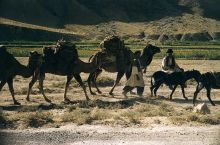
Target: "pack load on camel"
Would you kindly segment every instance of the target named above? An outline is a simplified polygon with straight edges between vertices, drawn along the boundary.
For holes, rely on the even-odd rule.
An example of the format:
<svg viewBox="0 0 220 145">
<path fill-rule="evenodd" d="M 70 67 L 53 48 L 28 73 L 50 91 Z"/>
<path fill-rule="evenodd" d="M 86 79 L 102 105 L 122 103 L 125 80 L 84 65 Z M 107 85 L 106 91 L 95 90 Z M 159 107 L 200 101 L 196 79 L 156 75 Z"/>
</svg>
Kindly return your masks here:
<svg viewBox="0 0 220 145">
<path fill-rule="evenodd" d="M 43 52 L 44 58 L 46 63 L 52 65 L 50 66 L 56 65 L 58 69 L 59 68 L 68 69 L 68 67 L 70 67 L 74 66 L 74 64 L 78 59 L 78 52 L 77 52 L 75 44 L 72 43 L 67 41 L 62 40 L 58 40 L 57 44 L 52 46 L 47 46 L 43 47 Z M 68 64 L 72 64 L 72 66 L 67 66 L 65 65 L 70 65 Z"/>
<path fill-rule="evenodd" d="M 128 48 L 125 47 L 124 42 L 118 36 L 113 35 L 106 37 L 100 44 L 100 48 L 102 49 L 101 53 L 102 52 L 103 59 L 102 59 L 105 63 L 106 65 L 115 64 L 116 61 L 117 68 L 123 67 L 124 63 L 122 63 L 126 61 L 126 55 Z"/>
<path fill-rule="evenodd" d="M 116 54 L 120 51 L 124 49 L 125 49 L 124 43 L 125 42 L 121 40 L 118 36 L 112 35 L 107 37 L 100 43 L 101 50 L 102 49 L 104 51 L 106 51 L 110 53 Z"/>
</svg>

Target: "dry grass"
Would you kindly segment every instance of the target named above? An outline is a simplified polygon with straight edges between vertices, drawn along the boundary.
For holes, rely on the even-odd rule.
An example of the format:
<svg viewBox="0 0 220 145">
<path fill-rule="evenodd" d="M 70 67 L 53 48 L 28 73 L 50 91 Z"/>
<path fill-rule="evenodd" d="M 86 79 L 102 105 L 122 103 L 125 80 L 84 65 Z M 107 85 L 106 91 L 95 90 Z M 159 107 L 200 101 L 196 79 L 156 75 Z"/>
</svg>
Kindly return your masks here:
<svg viewBox="0 0 220 145">
<path fill-rule="evenodd" d="M 25 122 L 24 123 L 27 127 L 31 126 L 29 127 L 34 127 L 36 128 L 41 127 L 46 124 L 51 123 L 53 123 L 53 119 L 52 114 L 48 112 L 38 111 L 36 112 L 28 113 L 22 117 L 24 118 L 21 120 Z"/>
<path fill-rule="evenodd" d="M 220 114 L 214 115 L 203 115 L 189 112 L 189 114 L 185 114 L 180 116 L 173 116 L 169 118 L 172 123 L 176 125 L 180 125 L 190 123 L 208 124 L 212 125 L 216 125 L 220 124 Z"/>
<path fill-rule="evenodd" d="M 104 87 L 109 86 L 113 86 L 114 82 L 114 79 L 113 79 L 109 77 L 98 77 L 97 82 L 98 85 Z M 120 86 L 120 83 L 119 84 Z"/>
<path fill-rule="evenodd" d="M 1 108 L 0 109 L 0 128 L 5 128 L 7 123 L 7 119 Z"/>
<path fill-rule="evenodd" d="M 66 113 L 61 117 L 63 123 L 64 122 L 71 122 L 75 123 L 79 125 L 86 124 L 90 124 L 92 122 L 92 118 L 90 116 L 90 110 L 88 109 L 80 109 L 78 108 L 73 111 Z"/>
</svg>

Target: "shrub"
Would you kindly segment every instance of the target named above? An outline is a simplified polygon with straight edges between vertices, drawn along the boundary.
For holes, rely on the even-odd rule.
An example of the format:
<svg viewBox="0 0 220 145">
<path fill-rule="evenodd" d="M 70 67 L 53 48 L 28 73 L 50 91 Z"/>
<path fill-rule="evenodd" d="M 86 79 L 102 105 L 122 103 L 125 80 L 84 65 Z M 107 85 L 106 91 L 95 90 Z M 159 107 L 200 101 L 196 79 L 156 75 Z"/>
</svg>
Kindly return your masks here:
<svg viewBox="0 0 220 145">
<path fill-rule="evenodd" d="M 6 117 L 3 112 L 1 108 L 0 110 L 0 128 L 5 128 L 7 124 L 7 121 Z"/>
<path fill-rule="evenodd" d="M 34 112 L 28 113 L 25 115 L 24 115 L 22 119 L 25 123 L 27 127 L 33 127 L 37 128 L 49 123 L 53 123 L 53 119 L 52 114 L 48 112 L 38 111 L 39 112 Z"/>
<path fill-rule="evenodd" d="M 90 110 L 88 109 L 77 108 L 71 112 L 66 113 L 61 117 L 63 122 L 71 122 L 75 123 L 79 125 L 86 124 L 90 124 L 92 121 L 92 119 L 90 115 Z"/>
</svg>

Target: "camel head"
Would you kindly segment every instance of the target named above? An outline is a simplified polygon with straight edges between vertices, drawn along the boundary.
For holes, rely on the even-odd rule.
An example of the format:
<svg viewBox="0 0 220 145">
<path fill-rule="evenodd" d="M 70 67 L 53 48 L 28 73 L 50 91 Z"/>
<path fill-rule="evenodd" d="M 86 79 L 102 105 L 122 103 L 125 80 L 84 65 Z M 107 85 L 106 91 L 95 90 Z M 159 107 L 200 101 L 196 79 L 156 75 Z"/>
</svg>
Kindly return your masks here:
<svg viewBox="0 0 220 145">
<path fill-rule="evenodd" d="M 149 44 L 142 50 L 141 59 L 142 66 L 146 67 L 146 66 L 150 64 L 153 58 L 153 57 L 156 53 L 160 53 L 161 51 L 159 47 Z"/>
<path fill-rule="evenodd" d="M 34 71 L 35 70 L 41 66 L 43 62 L 43 59 L 42 55 L 35 51 L 31 51 L 33 52 L 30 52 L 28 63 L 28 67 Z"/>
<path fill-rule="evenodd" d="M 157 53 L 160 53 L 161 52 L 160 48 L 151 44 L 148 44 L 143 50 L 143 54 L 142 52 L 143 55 L 147 53 L 153 55 Z"/>
</svg>

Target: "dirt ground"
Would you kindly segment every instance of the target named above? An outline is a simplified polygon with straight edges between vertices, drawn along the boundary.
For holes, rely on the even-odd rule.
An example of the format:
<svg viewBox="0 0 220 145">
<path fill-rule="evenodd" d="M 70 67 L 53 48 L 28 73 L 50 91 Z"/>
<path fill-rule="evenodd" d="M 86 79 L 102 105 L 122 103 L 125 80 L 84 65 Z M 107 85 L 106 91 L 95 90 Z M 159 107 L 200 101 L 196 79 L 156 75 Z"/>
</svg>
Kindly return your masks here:
<svg viewBox="0 0 220 145">
<path fill-rule="evenodd" d="M 166 117 L 160 116 L 156 117 L 147 117 L 141 120 L 141 125 L 128 125 L 130 126 L 118 125 L 110 126 L 100 121 L 91 125 L 83 125 L 79 126 L 71 123 L 60 124 L 59 128 L 45 128 L 43 127 L 39 129 L 26 129 L 22 131 L 20 127 L 15 130 L 7 129 L 2 130 L 1 135 L 4 139 L 6 144 L 85 144 L 165 144 L 216 144 L 220 144 L 220 125 L 200 124 L 188 122 L 187 124 L 180 125 L 172 124 Z M 185 101 L 182 96 L 181 89 L 177 88 L 173 96 L 173 101 L 168 100 L 166 99 L 171 92 L 167 86 L 162 86 L 158 91 L 159 98 L 165 103 L 174 107 L 175 110 L 180 111 L 184 108 L 188 108 L 192 107 L 192 97 L 196 87 L 194 83 L 190 81 L 185 89 L 186 95 L 189 99 L 189 101 Z M 27 91 L 28 84 L 32 78 L 24 79 L 18 75 L 14 81 L 14 86 L 16 94 L 16 99 L 25 107 L 43 104 L 47 104 L 38 90 L 38 83 L 33 87 L 33 91 L 30 97 L 31 101 L 30 103 L 25 100 Z M 56 104 L 61 104 L 63 100 L 64 86 L 66 79 L 66 77 L 47 74 L 45 81 L 45 91 L 47 96 Z M 200 71 L 201 73 L 209 71 L 220 71 L 220 60 L 177 60 L 177 63 L 186 70 L 196 69 Z M 123 84 L 125 84 L 125 78 L 124 76 L 119 85 L 116 87 L 114 93 L 114 97 L 109 96 L 108 93 L 112 86 L 100 87 L 103 94 L 98 94 L 93 96 L 89 94 L 88 87 L 87 89 L 90 99 L 95 100 L 100 99 L 98 100 L 113 102 L 117 102 L 125 99 L 122 95 Z M 198 102 L 200 103 L 205 102 L 207 103 L 212 115 L 214 116 L 220 112 L 220 90 L 212 90 L 211 96 L 216 105 L 217 106 L 212 106 L 209 102 L 206 96 L 206 92 L 204 90 L 200 92 Z M 0 102 L 0 108 L 3 108 L 3 112 L 9 115 L 13 115 L 13 112 L 20 113 L 13 104 L 12 99 L 7 87 L 6 85 L 1 93 Z M 146 85 L 144 95 L 145 99 L 150 99 L 150 91 L 149 87 L 150 83 L 150 77 L 155 71 L 160 70 L 160 66 L 161 60 L 157 59 L 154 59 L 148 68 L 147 73 L 144 77 Z M 73 101 L 78 100 L 85 100 L 82 89 L 76 85 L 71 85 L 68 94 L 68 98 Z M 117 74 L 113 73 L 102 72 L 101 77 L 115 78 Z M 27 58 L 18 58 L 23 64 L 27 63 Z M 83 81 L 87 79 L 88 74 L 82 74 Z M 129 99 L 133 99 L 137 97 L 136 95 L 129 95 Z M 51 112 L 56 112 L 56 109 L 52 109 Z M 57 114 L 63 113 L 60 110 Z"/>
<path fill-rule="evenodd" d="M 184 145 L 219 145 L 220 141 L 219 136 L 220 135 L 216 128 L 220 126 L 198 127 L 194 127 L 184 126 L 180 127 L 168 126 L 157 126 L 145 128 L 136 128 L 132 127 L 128 128 L 115 127 L 103 126 L 84 125 L 80 126 L 72 125 L 67 125 L 60 128 L 42 129 L 34 129 L 14 131 L 5 131 L 0 134 L 4 145 L 14 144 L 19 145 L 74 145 L 82 145 L 86 144 L 93 145 L 121 145 L 119 144 L 128 145 L 144 145 L 142 144 L 151 145 L 177 145 L 175 144 Z"/>
</svg>

